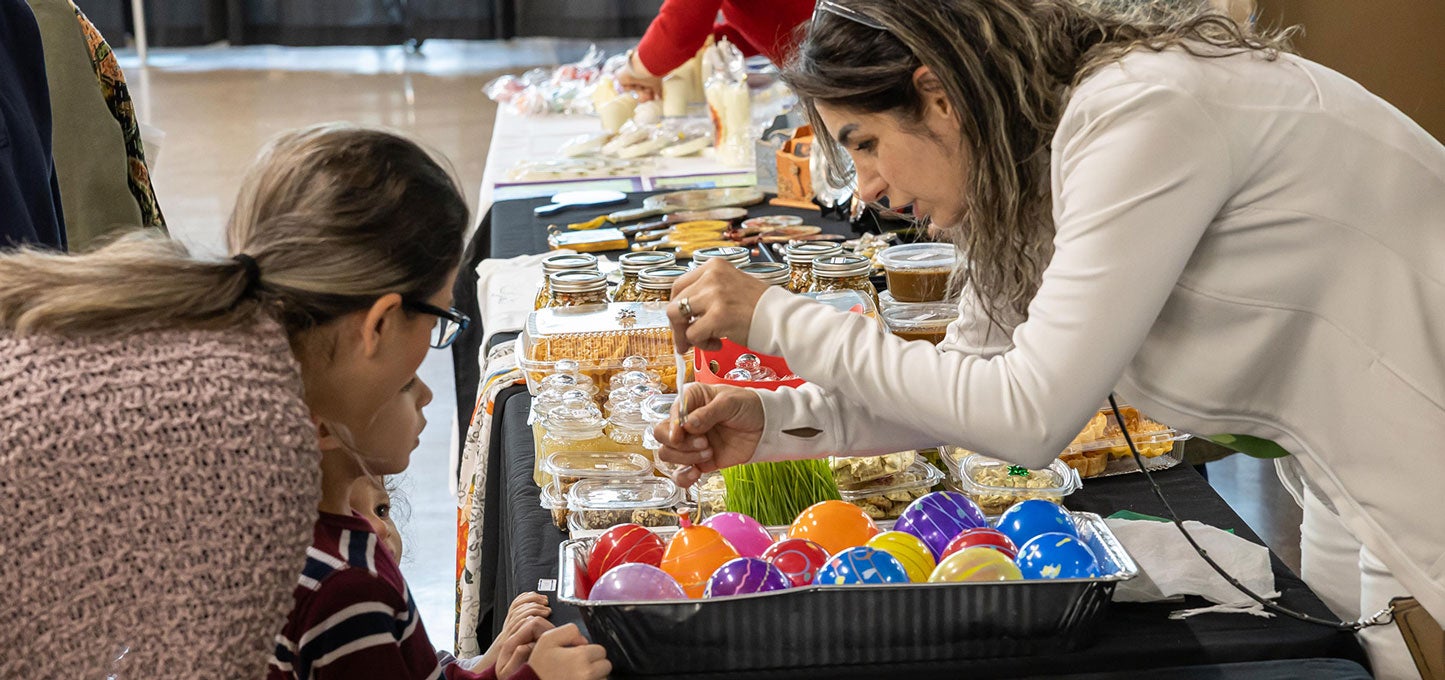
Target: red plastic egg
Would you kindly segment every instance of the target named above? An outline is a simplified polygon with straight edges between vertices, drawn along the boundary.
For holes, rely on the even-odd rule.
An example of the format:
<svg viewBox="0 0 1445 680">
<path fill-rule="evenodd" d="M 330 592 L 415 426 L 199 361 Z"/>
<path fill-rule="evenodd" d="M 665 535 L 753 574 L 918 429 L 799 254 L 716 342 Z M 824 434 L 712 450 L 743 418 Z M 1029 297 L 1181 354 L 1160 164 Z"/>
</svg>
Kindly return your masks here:
<svg viewBox="0 0 1445 680">
<path fill-rule="evenodd" d="M 762 558 L 777 567 L 791 582 L 794 587 L 806 586 L 812 583 L 817 573 L 828 561 L 829 553 L 820 545 L 810 540 L 792 538 L 782 540 L 772 545 L 763 553 Z"/>
<path fill-rule="evenodd" d="M 593 545 L 588 557 L 587 572 L 588 582 L 595 583 L 601 576 L 614 567 L 628 563 L 639 563 L 660 566 L 665 548 L 663 541 L 655 534 L 638 524 L 628 523 L 612 527 L 599 536 Z"/>
<path fill-rule="evenodd" d="M 985 547 L 992 548 L 1004 554 L 1011 560 L 1017 558 L 1017 546 L 1004 534 L 994 529 L 986 528 L 975 528 L 963 531 L 948 544 L 942 555 L 940 562 L 947 557 L 968 547 Z"/>
</svg>

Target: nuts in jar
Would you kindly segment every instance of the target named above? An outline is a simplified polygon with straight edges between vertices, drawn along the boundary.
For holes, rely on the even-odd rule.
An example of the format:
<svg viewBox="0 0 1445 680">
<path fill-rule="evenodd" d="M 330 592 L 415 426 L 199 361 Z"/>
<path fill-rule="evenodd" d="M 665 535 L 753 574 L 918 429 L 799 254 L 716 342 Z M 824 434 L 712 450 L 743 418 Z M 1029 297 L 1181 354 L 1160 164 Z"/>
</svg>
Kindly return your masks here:
<svg viewBox="0 0 1445 680">
<path fill-rule="evenodd" d="M 675 266 L 649 268 L 639 273 L 639 302 L 667 302 L 671 300 L 672 287 L 678 278 L 687 273 L 687 269 Z"/>
<path fill-rule="evenodd" d="M 841 255 L 843 251 L 841 245 L 836 243 L 810 242 L 800 242 L 787 245 L 784 258 L 790 269 L 790 278 L 786 287 L 791 293 L 806 293 L 813 286 L 813 263 L 816 259 Z"/>
<path fill-rule="evenodd" d="M 825 292 L 843 290 L 853 290 L 868 296 L 877 308 L 878 298 L 877 291 L 870 280 L 872 269 L 871 261 L 866 258 L 850 255 L 840 255 L 814 260 L 813 265 L 813 284 L 808 292 Z"/>
<path fill-rule="evenodd" d="M 544 259 L 542 264 L 543 270 L 543 282 L 534 301 L 534 309 L 542 309 L 548 307 L 552 296 L 550 285 L 550 278 L 552 274 L 560 273 L 566 271 L 598 271 L 598 260 L 595 256 L 583 253 L 555 255 Z"/>
<path fill-rule="evenodd" d="M 632 252 L 621 255 L 619 259 L 619 266 L 622 273 L 622 280 L 612 295 L 612 300 L 616 302 L 637 301 L 641 292 L 639 277 L 642 271 L 651 268 L 673 266 L 676 262 L 676 255 L 670 252 L 652 251 Z"/>
<path fill-rule="evenodd" d="M 550 275 L 549 282 L 551 297 L 546 306 L 553 308 L 563 308 L 594 304 L 607 304 L 607 286 L 605 277 L 601 273 L 588 271 L 569 271 Z"/>
</svg>

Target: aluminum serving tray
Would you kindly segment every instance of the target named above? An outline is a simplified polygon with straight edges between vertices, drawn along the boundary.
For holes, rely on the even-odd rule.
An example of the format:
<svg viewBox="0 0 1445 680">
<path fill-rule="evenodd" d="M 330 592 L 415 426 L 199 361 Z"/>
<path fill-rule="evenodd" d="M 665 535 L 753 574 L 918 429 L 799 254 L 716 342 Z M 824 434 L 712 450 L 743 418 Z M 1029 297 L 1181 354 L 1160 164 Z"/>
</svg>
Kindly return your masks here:
<svg viewBox="0 0 1445 680">
<path fill-rule="evenodd" d="M 1093 579 L 938 584 L 815 586 L 729 598 L 628 603 L 589 601 L 579 597 L 576 574 L 594 539 L 584 537 L 563 542 L 560 551 L 559 599 L 580 609 L 593 640 L 604 646 L 616 670 L 630 674 L 670 674 L 954 660 L 1076 650 L 1092 643 L 1117 583 L 1137 576 L 1138 568 L 1097 514 L 1072 513 L 1083 540 L 1099 556 L 1104 577 Z M 652 529 L 666 540 L 676 528 Z"/>
</svg>

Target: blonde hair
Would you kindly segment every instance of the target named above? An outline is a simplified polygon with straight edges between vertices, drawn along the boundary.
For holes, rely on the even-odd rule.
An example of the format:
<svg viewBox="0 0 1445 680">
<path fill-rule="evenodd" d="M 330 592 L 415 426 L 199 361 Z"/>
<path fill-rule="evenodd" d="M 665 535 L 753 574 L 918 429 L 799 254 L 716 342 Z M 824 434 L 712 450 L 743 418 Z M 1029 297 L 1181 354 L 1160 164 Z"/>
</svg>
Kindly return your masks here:
<svg viewBox="0 0 1445 680">
<path fill-rule="evenodd" d="M 110 333 L 157 327 L 224 328 L 249 323 L 260 312 L 274 317 L 291 335 L 369 306 L 380 296 L 397 292 L 407 299 L 424 300 L 443 288 L 458 262 L 469 213 L 452 176 L 420 146 L 392 132 L 329 123 L 284 134 L 268 145 L 253 165 L 241 189 L 225 235 L 230 253 L 252 258 L 258 277 L 244 257 L 218 261 L 194 259 L 183 245 L 157 232 L 136 232 L 90 254 L 70 255 L 29 249 L 0 255 L 0 327 L 16 333 Z"/>
<path fill-rule="evenodd" d="M 967 256 L 956 278 L 971 287 L 991 320 L 1022 321 L 1052 254 L 1053 225 L 1050 185 L 1050 144 L 1071 87 L 1098 68 L 1136 49 L 1163 50 L 1176 46 L 1203 58 L 1257 50 L 1271 57 L 1288 47 L 1289 31 L 1257 34 L 1199 0 L 834 0 L 842 11 L 817 10 L 795 55 L 783 69 L 783 78 L 800 97 L 832 169 L 830 180 L 840 187 L 852 184 L 851 165 L 817 113 L 816 103 L 867 113 L 895 112 L 909 126 L 921 120 L 923 99 L 912 77 L 920 65 L 930 68 L 958 116 L 971 166 L 964 192 L 967 211 L 960 229 L 948 229 L 947 235 Z"/>
</svg>

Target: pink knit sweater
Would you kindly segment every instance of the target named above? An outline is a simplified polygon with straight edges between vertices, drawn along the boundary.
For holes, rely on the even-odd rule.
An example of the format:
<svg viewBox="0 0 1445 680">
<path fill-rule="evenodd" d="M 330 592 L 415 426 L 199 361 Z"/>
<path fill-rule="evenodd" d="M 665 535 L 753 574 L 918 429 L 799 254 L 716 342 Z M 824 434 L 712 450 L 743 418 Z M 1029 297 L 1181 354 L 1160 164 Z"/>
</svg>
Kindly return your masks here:
<svg viewBox="0 0 1445 680">
<path fill-rule="evenodd" d="M 256 678 L 264 675 L 273 637 L 284 624 L 316 514 L 321 479 L 315 431 L 302 398 L 299 370 L 281 328 L 267 319 L 244 331 L 156 331 L 122 337 L 74 338 L 0 335 L 0 604 L 0 677 L 116 677 L 122 680 L 165 677 Z"/>
</svg>

